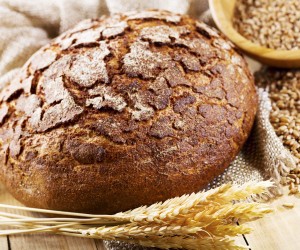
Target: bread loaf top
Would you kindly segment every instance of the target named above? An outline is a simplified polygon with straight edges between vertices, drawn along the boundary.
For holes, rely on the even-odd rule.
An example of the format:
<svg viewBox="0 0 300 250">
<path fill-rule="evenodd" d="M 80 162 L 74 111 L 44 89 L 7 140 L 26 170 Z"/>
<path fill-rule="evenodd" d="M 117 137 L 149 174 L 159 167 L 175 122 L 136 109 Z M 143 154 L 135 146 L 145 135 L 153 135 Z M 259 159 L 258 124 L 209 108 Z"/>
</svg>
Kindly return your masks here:
<svg viewBox="0 0 300 250">
<path fill-rule="evenodd" d="M 229 41 L 207 25 L 184 16 L 164 11 L 151 11 L 116 14 L 108 18 L 85 20 L 35 53 L 24 66 L 19 75 L 0 93 L 0 121 L 1 163 L 4 167 L 0 171 L 1 178 L 14 195 L 26 204 L 48 208 L 82 211 L 114 212 L 153 202 L 196 190 L 202 187 L 223 171 L 237 154 L 249 134 L 255 115 L 257 100 L 252 76 L 243 58 Z"/>
</svg>

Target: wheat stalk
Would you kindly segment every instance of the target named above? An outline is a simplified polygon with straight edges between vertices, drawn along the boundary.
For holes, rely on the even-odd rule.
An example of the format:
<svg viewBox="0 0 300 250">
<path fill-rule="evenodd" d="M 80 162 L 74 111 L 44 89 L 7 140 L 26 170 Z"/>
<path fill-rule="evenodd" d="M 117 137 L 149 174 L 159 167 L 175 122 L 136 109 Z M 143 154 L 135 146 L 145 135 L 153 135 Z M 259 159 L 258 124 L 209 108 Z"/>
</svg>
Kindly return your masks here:
<svg viewBox="0 0 300 250">
<path fill-rule="evenodd" d="M 268 188 L 272 186 L 272 182 L 250 182 L 241 186 L 233 185 L 229 183 L 208 191 L 185 195 L 154 204 L 150 206 L 143 206 L 133 210 L 113 215 L 96 215 L 28 208 L 0 204 L 0 208 L 6 208 L 29 211 L 45 214 L 55 214 L 69 217 L 49 218 L 34 218 L 26 216 L 22 216 L 11 213 L 0 212 L 0 225 L 14 227 L 16 229 L 1 230 L 0 235 L 9 235 L 23 233 L 29 233 L 44 232 L 90 238 L 96 238 L 108 240 L 120 240 L 132 243 L 137 243 L 145 246 L 165 248 L 204 249 L 245 249 L 234 245 L 234 240 L 229 237 L 234 237 L 240 234 L 250 233 L 251 229 L 244 225 L 237 225 L 236 222 L 245 223 L 261 217 L 271 212 L 269 206 L 255 202 L 248 202 L 247 199 L 255 195 L 262 195 Z"/>
</svg>

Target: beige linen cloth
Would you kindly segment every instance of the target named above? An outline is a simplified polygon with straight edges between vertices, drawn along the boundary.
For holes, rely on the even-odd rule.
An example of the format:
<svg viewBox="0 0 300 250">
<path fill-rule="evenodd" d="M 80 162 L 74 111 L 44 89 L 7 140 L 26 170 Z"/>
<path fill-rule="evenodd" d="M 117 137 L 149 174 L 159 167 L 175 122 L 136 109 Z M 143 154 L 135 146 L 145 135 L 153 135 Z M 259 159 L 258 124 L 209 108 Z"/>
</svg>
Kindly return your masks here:
<svg viewBox="0 0 300 250">
<path fill-rule="evenodd" d="M 152 8 L 168 10 L 181 13 L 188 13 L 198 19 L 201 15 L 207 19 L 208 14 L 202 15 L 204 11 L 208 8 L 207 0 L 103 0 L 0 0 L 0 88 L 7 84 L 14 77 L 18 70 L 34 52 L 47 43 L 54 37 L 73 26 L 82 19 L 97 17 L 106 14 L 124 11 L 138 10 Z M 228 169 L 207 187 L 210 188 L 225 182 L 232 181 L 238 183 L 242 183 L 249 180 L 255 180 L 272 179 L 275 183 L 279 184 L 280 178 L 280 173 L 285 172 L 294 167 L 295 164 L 291 155 L 283 146 L 281 142 L 275 133 L 272 126 L 269 121 L 269 115 L 271 108 L 271 104 L 268 97 L 268 93 L 259 88 L 259 108 L 252 133 L 242 151 Z M 137 246 L 115 242 L 106 242 L 106 246 L 111 249 L 140 249 Z M 280 194 L 281 190 L 279 186 L 270 191 L 269 196 Z M 256 64 L 250 60 L 250 65 L 253 71 Z"/>
</svg>

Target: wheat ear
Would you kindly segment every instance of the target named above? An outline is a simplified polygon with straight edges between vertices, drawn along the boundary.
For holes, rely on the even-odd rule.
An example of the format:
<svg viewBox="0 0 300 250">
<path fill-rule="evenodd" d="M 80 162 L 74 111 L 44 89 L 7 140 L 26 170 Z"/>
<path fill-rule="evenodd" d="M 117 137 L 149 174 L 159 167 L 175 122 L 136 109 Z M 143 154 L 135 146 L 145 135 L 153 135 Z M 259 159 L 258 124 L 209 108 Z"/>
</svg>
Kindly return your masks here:
<svg viewBox="0 0 300 250">
<path fill-rule="evenodd" d="M 268 205 L 248 201 L 249 197 L 262 194 L 273 184 L 269 182 L 262 182 L 256 183 L 252 182 L 239 186 L 230 184 L 226 184 L 214 189 L 204 192 L 195 193 L 175 198 L 149 206 L 145 206 L 129 211 L 112 215 L 96 215 L 28 208 L 0 204 L 0 208 L 6 208 L 31 211 L 38 213 L 59 214 L 57 215 L 66 217 L 52 218 L 34 218 L 27 216 L 22 216 L 11 213 L 0 212 L 0 226 L 12 226 L 16 229 L 6 230 L 1 230 L 0 235 L 8 235 L 22 233 L 30 233 L 45 232 L 80 237 L 106 239 L 107 240 L 120 240 L 132 243 L 136 243 L 146 246 L 165 248 L 204 249 L 245 249 L 240 246 L 236 246 L 232 237 L 242 234 L 250 233 L 251 229 L 244 224 L 238 226 L 236 222 L 243 223 L 257 219 L 272 211 Z"/>
</svg>

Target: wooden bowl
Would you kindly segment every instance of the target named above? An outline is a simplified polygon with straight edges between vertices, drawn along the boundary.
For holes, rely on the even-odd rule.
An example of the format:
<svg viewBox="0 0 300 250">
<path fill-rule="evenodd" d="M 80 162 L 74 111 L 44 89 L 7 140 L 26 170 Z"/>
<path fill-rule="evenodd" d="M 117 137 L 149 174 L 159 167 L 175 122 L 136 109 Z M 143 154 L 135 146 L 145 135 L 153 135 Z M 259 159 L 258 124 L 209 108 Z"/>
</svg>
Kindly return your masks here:
<svg viewBox="0 0 300 250">
<path fill-rule="evenodd" d="M 234 11 L 236 0 L 209 0 L 209 4 L 213 19 L 219 29 L 238 47 L 248 55 L 253 58 L 262 63 L 272 66 L 286 68 L 293 68 L 300 67 L 300 50 L 276 50 L 264 47 L 256 44 L 250 41 L 237 32 L 233 27 L 232 18 Z"/>
</svg>

